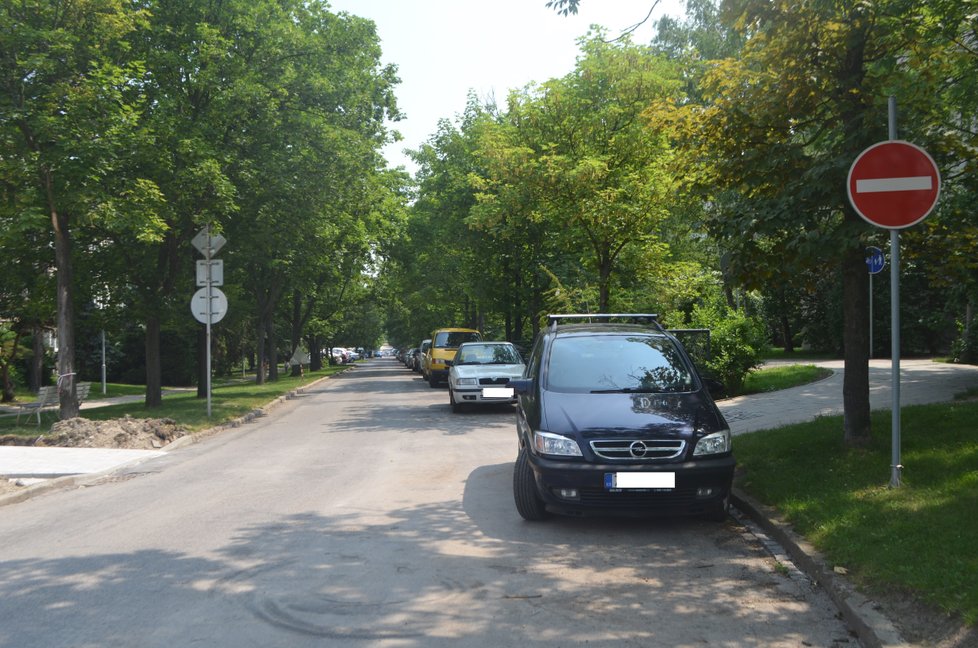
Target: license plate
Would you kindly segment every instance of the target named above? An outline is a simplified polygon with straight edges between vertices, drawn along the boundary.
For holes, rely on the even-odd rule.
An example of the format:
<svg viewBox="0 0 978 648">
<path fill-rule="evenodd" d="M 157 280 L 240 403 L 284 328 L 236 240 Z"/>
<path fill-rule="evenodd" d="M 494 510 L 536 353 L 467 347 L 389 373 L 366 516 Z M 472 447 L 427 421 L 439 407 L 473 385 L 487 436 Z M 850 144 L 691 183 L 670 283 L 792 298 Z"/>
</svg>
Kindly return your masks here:
<svg viewBox="0 0 978 648">
<path fill-rule="evenodd" d="M 514 388 L 487 387 L 482 390 L 482 394 L 483 398 L 497 398 L 502 399 L 509 398 L 513 398 L 514 394 Z"/>
<path fill-rule="evenodd" d="M 620 473 L 605 473 L 605 488 L 610 490 L 627 489 L 675 489 L 675 472 L 622 472 Z"/>
</svg>

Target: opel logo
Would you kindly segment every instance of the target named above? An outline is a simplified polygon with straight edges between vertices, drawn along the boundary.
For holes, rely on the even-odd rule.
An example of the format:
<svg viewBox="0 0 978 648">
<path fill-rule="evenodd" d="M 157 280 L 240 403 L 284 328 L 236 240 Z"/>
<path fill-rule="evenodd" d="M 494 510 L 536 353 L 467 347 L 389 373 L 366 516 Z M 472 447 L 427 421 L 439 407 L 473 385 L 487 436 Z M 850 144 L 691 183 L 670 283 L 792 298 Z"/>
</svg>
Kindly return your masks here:
<svg viewBox="0 0 978 648">
<path fill-rule="evenodd" d="M 646 454 L 648 449 L 645 443 L 641 441 L 633 441 L 629 447 L 630 454 L 636 458 L 643 458 Z"/>
</svg>

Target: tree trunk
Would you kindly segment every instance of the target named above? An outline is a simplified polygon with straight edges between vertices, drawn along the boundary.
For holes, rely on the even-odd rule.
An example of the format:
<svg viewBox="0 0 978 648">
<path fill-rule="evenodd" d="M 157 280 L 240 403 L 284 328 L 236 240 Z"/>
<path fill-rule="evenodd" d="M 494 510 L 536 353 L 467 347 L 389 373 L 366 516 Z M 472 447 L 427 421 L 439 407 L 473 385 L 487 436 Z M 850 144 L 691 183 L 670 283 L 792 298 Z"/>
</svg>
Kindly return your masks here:
<svg viewBox="0 0 978 648">
<path fill-rule="evenodd" d="M 269 372 L 268 380 L 273 382 L 279 380 L 278 369 L 277 339 L 275 335 L 273 318 L 269 315 L 266 319 L 265 324 L 265 339 L 267 347 L 267 356 Z"/>
<path fill-rule="evenodd" d="M 794 351 L 793 335 L 791 329 L 789 317 L 783 312 L 780 317 L 783 340 L 783 348 L 786 353 L 793 353 Z"/>
<path fill-rule="evenodd" d="M 74 336 L 74 316 L 72 298 L 72 286 L 73 278 L 71 241 L 68 224 L 69 218 L 55 208 L 53 189 L 53 181 L 50 171 L 43 171 L 43 177 L 54 234 L 57 283 L 57 328 L 58 344 L 57 365 L 58 373 L 59 415 L 62 420 L 77 417 L 79 412 L 76 388 L 76 377 L 74 367 L 75 341 Z"/>
<path fill-rule="evenodd" d="M 161 325 L 159 314 L 155 313 L 148 316 L 146 321 L 145 344 L 146 381 L 145 402 L 145 408 L 159 408 L 162 404 L 162 380 L 160 338 Z"/>
<path fill-rule="evenodd" d="M 266 357 L 265 330 L 265 323 L 262 315 L 260 312 L 256 328 L 256 350 L 257 354 L 256 369 L 256 384 L 261 385 L 265 384 L 268 361 Z"/>
<path fill-rule="evenodd" d="M 845 175 L 839 174 L 838 185 L 844 212 L 843 230 L 850 245 L 843 253 L 842 265 L 843 283 L 843 337 L 845 365 L 843 391 L 844 419 L 844 443 L 851 447 L 866 445 L 870 442 L 871 427 L 868 371 L 869 353 L 868 274 L 865 264 L 865 248 L 860 236 L 868 227 L 850 205 L 844 187 Z M 866 75 L 866 59 L 865 52 L 870 26 L 864 7 L 853 11 L 837 85 L 837 93 L 846 141 L 852 149 L 852 159 L 858 154 L 867 138 L 866 117 L 870 107 L 866 102 L 863 85 Z"/>
<path fill-rule="evenodd" d="M 309 346 L 310 360 L 310 371 L 318 371 L 323 368 L 322 359 L 321 342 L 318 336 L 314 335 L 311 335 L 306 339 Z"/>
<path fill-rule="evenodd" d="M 612 263 L 610 259 L 601 259 L 599 269 L 599 298 L 598 313 L 608 313 L 610 300 L 610 287 L 612 268 Z"/>
<path fill-rule="evenodd" d="M 868 370 L 869 346 L 868 287 L 868 274 L 865 267 L 864 252 L 859 246 L 847 252 L 843 260 L 843 305 L 844 327 L 843 333 L 845 366 L 843 389 L 844 421 L 844 440 L 847 446 L 861 446 L 869 443 L 871 428 Z"/>
<path fill-rule="evenodd" d="M 40 325 L 35 325 L 33 329 L 32 340 L 33 353 L 30 362 L 28 370 L 28 378 L 30 390 L 36 394 L 45 381 L 43 376 L 44 368 L 45 351 L 43 329 Z"/>
</svg>

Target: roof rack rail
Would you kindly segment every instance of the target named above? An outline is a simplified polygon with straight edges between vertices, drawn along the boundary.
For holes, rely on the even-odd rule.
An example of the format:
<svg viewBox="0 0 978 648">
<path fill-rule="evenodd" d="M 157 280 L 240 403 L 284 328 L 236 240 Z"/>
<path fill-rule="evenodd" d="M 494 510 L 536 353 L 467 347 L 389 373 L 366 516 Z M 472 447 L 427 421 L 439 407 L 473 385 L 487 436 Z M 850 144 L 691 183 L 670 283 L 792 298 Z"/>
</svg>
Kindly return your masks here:
<svg viewBox="0 0 978 648">
<path fill-rule="evenodd" d="M 594 314 L 549 314 L 547 320 L 547 326 L 555 331 L 558 323 L 564 320 L 584 320 L 590 322 L 597 320 L 609 320 L 616 319 L 627 320 L 632 323 L 652 325 L 660 331 L 665 331 L 659 323 L 657 314 L 641 313 L 598 313 Z"/>
</svg>

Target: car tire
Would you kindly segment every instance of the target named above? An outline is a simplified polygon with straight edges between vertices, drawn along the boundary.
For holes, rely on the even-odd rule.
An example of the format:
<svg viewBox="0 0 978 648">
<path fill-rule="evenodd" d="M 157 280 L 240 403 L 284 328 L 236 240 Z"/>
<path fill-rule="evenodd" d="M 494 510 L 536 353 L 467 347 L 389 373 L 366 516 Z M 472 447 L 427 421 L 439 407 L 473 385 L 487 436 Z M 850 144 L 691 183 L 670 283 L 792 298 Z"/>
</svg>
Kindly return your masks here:
<svg viewBox="0 0 978 648">
<path fill-rule="evenodd" d="M 427 379 L 430 387 L 434 388 L 438 386 L 439 382 L 435 375 L 430 373 Z"/>
<path fill-rule="evenodd" d="M 522 518 L 528 521 L 541 521 L 547 517 L 546 507 L 537 489 L 536 481 L 525 450 L 521 449 L 514 466 L 513 487 L 515 504 L 518 512 Z"/>
<path fill-rule="evenodd" d="M 449 385 L 450 405 L 453 413 L 458 413 L 461 408 L 460 404 L 455 400 L 454 389 L 453 391 Z"/>
</svg>

